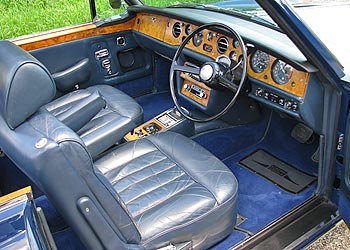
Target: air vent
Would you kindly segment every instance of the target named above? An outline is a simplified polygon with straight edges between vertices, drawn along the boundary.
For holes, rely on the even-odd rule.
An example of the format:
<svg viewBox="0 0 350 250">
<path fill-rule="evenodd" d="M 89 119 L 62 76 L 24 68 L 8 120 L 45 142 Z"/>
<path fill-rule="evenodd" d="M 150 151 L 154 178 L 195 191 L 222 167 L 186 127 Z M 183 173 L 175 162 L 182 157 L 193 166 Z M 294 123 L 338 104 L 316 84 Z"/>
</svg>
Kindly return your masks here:
<svg viewBox="0 0 350 250">
<path fill-rule="evenodd" d="M 173 27 L 172 32 L 173 36 L 176 38 L 177 38 L 181 35 L 182 31 L 182 25 L 178 22 L 176 22 Z"/>
<path fill-rule="evenodd" d="M 228 39 L 225 37 L 220 37 L 217 42 L 217 50 L 220 54 L 224 54 L 227 50 L 229 45 Z"/>
</svg>

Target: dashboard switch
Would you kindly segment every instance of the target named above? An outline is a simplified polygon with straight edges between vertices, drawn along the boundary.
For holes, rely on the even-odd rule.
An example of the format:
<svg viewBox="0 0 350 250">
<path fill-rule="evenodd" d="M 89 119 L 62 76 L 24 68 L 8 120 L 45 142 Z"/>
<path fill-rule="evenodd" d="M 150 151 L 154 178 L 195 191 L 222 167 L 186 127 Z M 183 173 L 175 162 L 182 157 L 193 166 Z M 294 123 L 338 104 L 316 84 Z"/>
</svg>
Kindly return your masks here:
<svg viewBox="0 0 350 250">
<path fill-rule="evenodd" d="M 104 48 L 104 49 L 99 50 L 95 52 L 95 56 L 96 60 L 100 60 L 101 59 L 109 56 L 109 52 L 108 49 Z"/>
<path fill-rule="evenodd" d="M 253 88 L 252 93 L 253 95 L 259 98 L 263 98 L 264 99 L 272 105 L 277 106 L 280 108 L 291 111 L 296 112 L 298 112 L 299 106 L 299 102 L 296 100 L 287 98 L 281 94 L 278 94 L 274 92 L 271 92 L 261 87 L 258 87 L 254 89 Z"/>
<path fill-rule="evenodd" d="M 263 95 L 263 96 L 265 99 L 269 99 L 269 93 L 267 92 L 266 91 Z"/>
<path fill-rule="evenodd" d="M 255 96 L 262 97 L 264 93 L 264 92 L 261 88 L 257 88 L 255 94 L 257 95 Z"/>
<path fill-rule="evenodd" d="M 285 107 L 290 110 L 291 108 L 292 110 L 292 105 L 293 105 L 292 101 L 288 100 L 287 102 L 286 100 L 286 106 Z"/>
<path fill-rule="evenodd" d="M 297 111 L 298 107 L 298 105 L 299 104 L 295 103 L 292 105 L 292 110 L 295 111 Z"/>
<path fill-rule="evenodd" d="M 111 62 L 108 58 L 103 60 L 101 66 L 102 64 L 102 67 L 106 70 L 108 75 L 111 75 L 112 74 L 111 63 Z"/>
<path fill-rule="evenodd" d="M 280 98 L 278 102 L 279 105 L 283 107 L 284 107 L 285 100 L 282 98 Z"/>
<path fill-rule="evenodd" d="M 116 44 L 119 46 L 125 46 L 126 45 L 126 41 L 125 37 L 121 36 L 122 37 L 117 37 L 116 40 Z"/>
</svg>

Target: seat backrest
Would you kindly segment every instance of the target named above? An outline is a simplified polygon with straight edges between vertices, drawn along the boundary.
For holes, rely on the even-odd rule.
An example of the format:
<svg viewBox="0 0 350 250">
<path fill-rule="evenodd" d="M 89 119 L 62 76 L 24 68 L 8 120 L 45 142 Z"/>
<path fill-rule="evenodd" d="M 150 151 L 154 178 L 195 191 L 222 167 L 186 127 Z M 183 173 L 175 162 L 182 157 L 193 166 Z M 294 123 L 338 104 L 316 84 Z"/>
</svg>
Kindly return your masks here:
<svg viewBox="0 0 350 250">
<path fill-rule="evenodd" d="M 87 247 L 91 249 L 117 248 L 121 249 L 124 241 L 136 243 L 140 242 L 140 236 L 134 224 L 119 202 L 117 196 L 111 192 L 112 188 L 102 175 L 95 171 L 92 159 L 85 145 L 76 133 L 61 122 L 44 108 L 40 108 L 52 99 L 55 94 L 55 85 L 50 74 L 44 66 L 26 52 L 8 41 L 0 41 L 0 146 L 12 161 L 44 192 Z"/>
<path fill-rule="evenodd" d="M 48 103 L 55 96 L 56 86 L 48 70 L 38 61 L 33 57 L 9 41 L 0 41 L 0 89 L 0 100 L 3 105 L 0 106 L 0 111 L 8 126 L 13 129 L 16 127 L 41 107 L 43 103 Z M 16 98 L 21 96 L 21 99 Z"/>
</svg>

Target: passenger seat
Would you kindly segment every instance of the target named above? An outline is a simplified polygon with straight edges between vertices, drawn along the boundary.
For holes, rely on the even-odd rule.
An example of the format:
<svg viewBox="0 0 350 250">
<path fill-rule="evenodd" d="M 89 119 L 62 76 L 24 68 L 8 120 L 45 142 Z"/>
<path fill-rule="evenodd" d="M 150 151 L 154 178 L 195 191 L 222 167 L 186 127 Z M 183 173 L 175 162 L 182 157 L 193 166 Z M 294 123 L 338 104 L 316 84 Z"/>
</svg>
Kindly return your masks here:
<svg viewBox="0 0 350 250">
<path fill-rule="evenodd" d="M 141 106 L 132 98 L 121 91 L 109 85 L 97 85 L 88 88 L 74 91 L 63 96 L 51 102 L 43 107 L 55 116 L 79 135 L 87 147 L 90 155 L 94 158 L 101 153 L 119 141 L 130 131 L 143 122 L 143 111 Z M 0 56 L 14 62 L 20 61 L 24 64 L 29 63 L 36 64 L 49 73 L 45 66 L 27 52 L 11 42 L 7 41 L 0 41 Z M 39 96 L 41 90 L 37 90 Z"/>
<path fill-rule="evenodd" d="M 109 85 L 97 85 L 88 88 L 74 91 L 59 98 L 44 106 L 46 109 L 74 131 L 79 135 L 87 147 L 93 158 L 123 138 L 130 131 L 143 122 L 143 111 L 140 105 L 132 98 L 121 91 Z"/>
</svg>

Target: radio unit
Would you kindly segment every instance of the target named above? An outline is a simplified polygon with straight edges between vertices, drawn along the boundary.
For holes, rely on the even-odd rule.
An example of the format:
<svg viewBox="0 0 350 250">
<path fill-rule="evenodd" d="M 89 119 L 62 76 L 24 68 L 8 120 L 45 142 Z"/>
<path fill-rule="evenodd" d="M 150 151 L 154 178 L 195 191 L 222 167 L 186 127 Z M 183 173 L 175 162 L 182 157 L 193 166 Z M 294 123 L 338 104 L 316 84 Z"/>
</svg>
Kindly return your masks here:
<svg viewBox="0 0 350 250">
<path fill-rule="evenodd" d="M 192 94 L 201 99 L 204 98 L 206 98 L 206 95 L 205 90 L 198 86 L 193 84 L 184 84 L 183 88 L 187 90 Z"/>
</svg>

